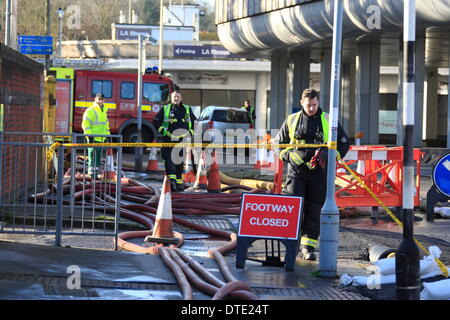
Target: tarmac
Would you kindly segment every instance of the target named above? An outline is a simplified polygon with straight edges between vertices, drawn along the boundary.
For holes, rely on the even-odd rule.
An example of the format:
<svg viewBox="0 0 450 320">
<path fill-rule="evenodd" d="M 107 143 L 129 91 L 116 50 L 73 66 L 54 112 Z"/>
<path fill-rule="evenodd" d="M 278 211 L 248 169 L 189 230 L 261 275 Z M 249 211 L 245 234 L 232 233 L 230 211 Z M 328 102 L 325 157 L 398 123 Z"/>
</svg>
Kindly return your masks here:
<svg viewBox="0 0 450 320">
<path fill-rule="evenodd" d="M 79 242 L 70 238 L 64 239 L 61 247 L 54 246 L 52 237 L 0 234 L 0 299 L 5 300 L 125 300 L 182 301 L 183 297 L 174 275 L 164 264 L 159 255 L 146 255 L 123 251 L 113 251 L 113 237 L 97 237 Z M 337 276 L 332 278 L 319 277 L 319 261 L 303 261 L 297 257 L 293 271 L 286 271 L 283 265 L 284 251 L 280 253 L 279 266 L 265 265 L 263 240 L 256 241 L 249 253 L 259 259 L 246 260 L 244 269 L 236 269 L 236 252 L 232 251 L 226 255 L 226 259 L 237 279 L 250 285 L 254 294 L 262 301 L 335 300 L 388 300 L 395 299 L 395 285 L 384 285 L 375 290 L 341 285 L 339 279 L 344 273 L 353 276 L 371 274 L 366 268 L 372 264 L 367 258 L 368 246 L 372 243 L 381 243 L 397 249 L 402 237 L 402 230 L 380 212 L 379 224 L 373 224 L 368 208 L 362 208 L 356 216 L 340 217 L 340 239 L 337 263 Z M 415 211 L 416 219 L 414 226 L 415 236 L 426 245 L 437 245 L 443 252 L 441 259 L 448 267 L 450 260 L 450 220 L 435 217 L 435 222 L 427 222 L 424 211 Z M 196 234 L 187 234 L 185 242 L 181 249 L 218 277 L 223 278 L 216 262 L 207 255 L 208 250 L 226 243 Z M 422 176 L 421 189 L 421 201 L 426 199 L 426 193 L 431 186 L 432 182 L 429 176 Z M 193 301 L 202 301 L 211 300 L 210 296 L 193 287 Z M 237 229 L 237 217 L 225 215 L 218 217 L 229 221 L 233 227 Z M 80 279 L 80 288 L 70 289 L 74 279 Z M 180 315 L 185 304 L 181 304 L 173 311 Z M 143 239 L 135 239 L 136 243 L 143 244 Z"/>
</svg>

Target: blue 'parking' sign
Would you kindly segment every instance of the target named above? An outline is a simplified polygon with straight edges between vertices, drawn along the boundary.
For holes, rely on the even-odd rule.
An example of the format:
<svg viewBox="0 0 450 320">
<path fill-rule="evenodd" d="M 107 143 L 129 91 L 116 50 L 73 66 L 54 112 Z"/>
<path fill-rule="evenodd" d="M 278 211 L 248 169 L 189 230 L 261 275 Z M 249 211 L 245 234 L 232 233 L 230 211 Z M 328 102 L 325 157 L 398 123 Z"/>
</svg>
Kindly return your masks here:
<svg viewBox="0 0 450 320">
<path fill-rule="evenodd" d="M 432 178 L 434 183 L 436 187 L 440 192 L 450 198 L 450 152 L 445 155 L 439 159 L 435 166 L 433 170 Z"/>
</svg>

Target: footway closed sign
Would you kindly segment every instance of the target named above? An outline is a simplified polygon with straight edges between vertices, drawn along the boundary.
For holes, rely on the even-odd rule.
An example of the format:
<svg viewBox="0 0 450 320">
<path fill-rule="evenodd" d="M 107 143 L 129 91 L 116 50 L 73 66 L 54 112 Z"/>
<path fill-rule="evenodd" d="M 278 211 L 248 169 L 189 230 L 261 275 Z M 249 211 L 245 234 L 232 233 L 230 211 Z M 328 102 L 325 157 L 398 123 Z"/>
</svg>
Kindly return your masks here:
<svg viewBox="0 0 450 320">
<path fill-rule="evenodd" d="M 284 239 L 298 239 L 303 199 L 303 197 L 275 195 L 253 194 L 244 193 L 242 199 L 238 236 L 267 238 Z"/>
</svg>

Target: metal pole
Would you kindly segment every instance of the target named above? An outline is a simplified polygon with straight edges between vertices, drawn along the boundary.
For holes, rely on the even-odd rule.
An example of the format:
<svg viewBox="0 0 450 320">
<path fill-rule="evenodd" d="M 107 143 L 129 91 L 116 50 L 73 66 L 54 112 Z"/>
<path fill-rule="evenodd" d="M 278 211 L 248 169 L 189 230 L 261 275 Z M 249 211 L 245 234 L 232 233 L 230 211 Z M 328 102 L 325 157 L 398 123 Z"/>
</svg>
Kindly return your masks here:
<svg viewBox="0 0 450 320">
<path fill-rule="evenodd" d="M 46 27 L 46 36 L 50 36 L 50 20 L 51 22 L 50 15 L 50 11 L 51 7 L 50 0 L 46 0 L 45 7 L 46 13 L 45 17 Z M 48 55 L 45 55 L 45 68 L 47 71 L 50 67 L 50 55 L 46 54 Z"/>
<path fill-rule="evenodd" d="M 57 184 L 58 188 L 57 189 L 57 203 L 55 223 L 55 246 L 61 246 L 62 228 L 62 217 L 63 217 L 62 213 L 63 207 L 62 209 L 63 203 L 63 187 L 64 165 L 64 146 L 60 146 L 58 149 Z"/>
<path fill-rule="evenodd" d="M 403 70 L 404 74 L 403 93 L 403 140 L 404 149 L 403 164 L 404 168 L 403 173 L 403 239 L 396 253 L 396 286 L 397 298 L 400 300 L 419 300 L 420 296 L 420 279 L 419 250 L 413 238 L 414 181 L 414 169 L 413 146 L 415 98 L 415 41 L 416 17 L 415 0 L 404 0 L 404 32 L 403 36 L 404 46 L 404 63 Z"/>
<path fill-rule="evenodd" d="M 11 0 L 6 0 L 6 4 L 5 21 L 5 45 L 10 46 L 11 46 L 11 14 L 12 16 L 11 7 Z"/>
<path fill-rule="evenodd" d="M 62 57 L 62 35 L 63 21 L 63 17 L 59 17 L 59 41 L 58 54 L 58 58 L 61 59 Z"/>
<path fill-rule="evenodd" d="M 132 11 L 131 6 L 132 8 L 131 1 L 133 0 L 129 0 L 128 15 L 128 24 L 132 24 Z"/>
<path fill-rule="evenodd" d="M 145 55 L 144 36 L 140 34 L 138 37 L 139 44 L 138 55 L 138 79 L 137 100 L 138 108 L 137 131 L 137 142 L 140 143 L 142 142 L 142 106 L 143 84 L 142 77 L 144 73 Z M 142 148 L 135 148 L 135 171 L 139 173 L 142 169 Z"/>
<path fill-rule="evenodd" d="M 450 84 L 448 87 L 448 94 L 447 113 L 447 148 L 450 149 Z M 450 80 L 450 44 L 448 47 L 448 72 L 449 72 L 448 76 L 448 80 L 449 82 Z"/>
<path fill-rule="evenodd" d="M 162 68 L 163 52 L 163 23 L 164 15 L 163 6 L 164 0 L 160 0 L 160 26 L 159 45 L 159 71 L 160 75 L 162 72 Z"/>
<path fill-rule="evenodd" d="M 334 0 L 334 7 L 333 45 L 332 62 L 330 108 L 330 119 L 329 138 L 330 136 L 327 164 L 327 191 L 325 203 L 321 211 L 320 242 L 319 275 L 325 277 L 335 277 L 337 270 L 337 258 L 339 231 L 339 211 L 336 204 L 335 197 L 336 154 L 336 149 L 330 146 L 336 145 L 339 113 L 340 95 L 340 73 L 342 45 L 342 29 L 343 7 L 342 0 Z"/>
<path fill-rule="evenodd" d="M 116 196 L 115 229 L 115 241 L 114 250 L 118 251 L 118 245 L 119 223 L 120 218 L 121 198 L 121 188 L 122 166 L 122 147 L 118 147 L 117 152 L 117 171 L 116 178 L 117 176 L 116 189 Z"/>
</svg>

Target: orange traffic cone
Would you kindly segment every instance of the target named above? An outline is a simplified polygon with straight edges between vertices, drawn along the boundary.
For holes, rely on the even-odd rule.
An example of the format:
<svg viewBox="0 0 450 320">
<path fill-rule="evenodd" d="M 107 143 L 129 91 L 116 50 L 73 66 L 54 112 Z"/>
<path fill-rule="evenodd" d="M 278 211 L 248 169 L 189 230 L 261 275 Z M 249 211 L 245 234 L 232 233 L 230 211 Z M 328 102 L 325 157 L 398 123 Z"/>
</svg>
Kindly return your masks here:
<svg viewBox="0 0 450 320">
<path fill-rule="evenodd" d="M 277 159 L 277 161 L 275 163 L 275 167 L 274 178 L 272 194 L 282 194 L 282 189 L 284 164 L 282 160 L 281 159 Z"/>
<path fill-rule="evenodd" d="M 160 171 L 158 166 L 157 155 L 156 147 L 151 147 L 150 150 L 148 162 L 147 169 L 149 171 Z M 154 140 L 153 142 L 155 142 Z"/>
<path fill-rule="evenodd" d="M 216 154 L 215 151 L 212 154 L 213 161 L 210 168 L 210 172 L 208 181 L 208 185 L 207 189 L 209 193 L 220 193 L 221 191 L 221 185 L 220 181 L 219 168 L 217 162 Z"/>
<path fill-rule="evenodd" d="M 106 152 L 105 173 L 104 171 L 103 180 L 110 183 L 115 183 L 116 181 L 116 173 L 114 169 L 114 161 L 113 152 L 111 148 L 108 148 Z"/>
<path fill-rule="evenodd" d="M 263 150 L 258 147 L 256 150 L 255 158 L 255 162 L 254 169 L 260 169 L 261 167 L 261 160 L 262 152 Z M 261 144 L 261 140 L 258 140 L 257 143 L 259 145 Z"/>
<path fill-rule="evenodd" d="M 186 155 L 185 159 L 186 159 L 184 167 L 184 171 L 182 177 L 183 181 L 186 183 L 194 183 L 196 180 L 196 175 L 195 175 L 192 163 L 191 150 L 191 149 L 189 146 L 186 150 Z"/>
<path fill-rule="evenodd" d="M 169 179 L 165 175 L 164 179 L 162 191 L 159 202 L 157 210 L 156 219 L 152 235 L 148 235 L 145 239 L 146 242 L 167 243 L 178 243 L 179 239 L 180 238 L 174 237 L 173 230 L 172 206 L 171 199 L 171 191 Z"/>
<path fill-rule="evenodd" d="M 196 189 L 207 189 L 208 182 L 207 175 L 205 153 L 206 152 L 202 151 L 200 160 L 198 166 L 195 184 L 194 184 L 193 188 Z"/>
</svg>

